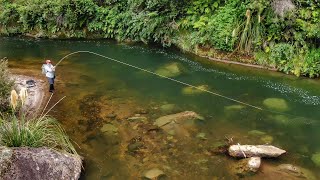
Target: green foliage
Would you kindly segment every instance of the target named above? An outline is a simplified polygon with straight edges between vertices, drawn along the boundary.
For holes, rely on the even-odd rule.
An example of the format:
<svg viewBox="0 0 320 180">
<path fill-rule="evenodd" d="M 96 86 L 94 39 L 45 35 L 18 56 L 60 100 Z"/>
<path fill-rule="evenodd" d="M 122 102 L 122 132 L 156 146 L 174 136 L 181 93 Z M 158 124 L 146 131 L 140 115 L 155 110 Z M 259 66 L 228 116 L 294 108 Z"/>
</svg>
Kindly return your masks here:
<svg viewBox="0 0 320 180">
<path fill-rule="evenodd" d="M 265 38 L 265 28 L 264 23 L 266 8 L 270 5 L 269 1 L 259 0 L 251 2 L 247 5 L 247 9 L 245 13 L 245 18 L 240 19 L 239 23 L 238 21 L 238 25 L 235 30 L 234 28 L 233 36 L 239 36 L 238 49 L 241 52 L 245 52 L 249 54 L 255 49 L 259 49 L 263 43 L 264 42 L 263 38 Z"/>
<path fill-rule="evenodd" d="M 0 112 L 5 112 L 9 110 L 9 100 L 10 92 L 13 86 L 14 82 L 9 78 L 9 74 L 7 62 L 7 61 L 3 59 L 1 60 L 0 61 Z"/>
<path fill-rule="evenodd" d="M 195 52 L 201 47 L 209 49 L 216 49 L 229 52 L 244 53 L 257 56 L 257 63 L 275 66 L 282 71 L 298 75 L 317 76 L 317 61 L 303 59 L 313 53 L 314 49 L 320 48 L 320 2 L 316 0 L 291 0 L 296 6 L 293 11 L 286 12 L 279 16 L 275 12 L 272 1 L 266 0 L 159 0 L 58 0 L 54 1 L 32 0 L 0 0 L 0 33 L 5 35 L 30 33 L 38 37 L 67 38 L 110 38 L 122 41 L 128 41 L 149 43 L 154 42 L 160 43 L 164 46 L 176 45 L 184 50 Z M 278 50 L 288 46 L 294 55 L 288 59 L 282 59 L 283 55 Z"/>
<path fill-rule="evenodd" d="M 276 44 L 272 49 L 270 55 L 270 60 L 276 64 L 282 66 L 280 65 L 285 65 L 287 62 L 292 60 L 295 54 L 294 49 L 295 48 L 291 45 L 286 43 L 278 43 L 280 44 Z"/>
<path fill-rule="evenodd" d="M 205 45 L 209 45 L 221 50 L 232 51 L 236 40 L 232 35 L 232 31 L 233 31 L 238 19 L 238 17 L 244 8 L 244 4 L 239 0 L 232 1 L 230 0 L 225 2 L 218 0 L 199 0 L 192 3 L 187 9 L 187 16 L 180 21 L 181 28 L 192 32 L 190 37 L 191 41 L 194 46 L 198 44 Z"/>
<path fill-rule="evenodd" d="M 71 153 L 76 154 L 76 151 L 63 130 L 55 119 L 49 117 L 45 117 L 30 119 L 26 119 L 23 116 L 18 119 L 15 115 L 11 115 L 11 116 L 0 118 L 0 145 L 10 147 L 47 147 L 62 151 Z"/>
<path fill-rule="evenodd" d="M 302 68 L 301 73 L 302 74 L 306 76 L 308 76 L 312 78 L 315 77 L 319 77 L 320 75 L 320 48 L 316 48 L 318 49 L 312 49 L 306 54 Z"/>
</svg>

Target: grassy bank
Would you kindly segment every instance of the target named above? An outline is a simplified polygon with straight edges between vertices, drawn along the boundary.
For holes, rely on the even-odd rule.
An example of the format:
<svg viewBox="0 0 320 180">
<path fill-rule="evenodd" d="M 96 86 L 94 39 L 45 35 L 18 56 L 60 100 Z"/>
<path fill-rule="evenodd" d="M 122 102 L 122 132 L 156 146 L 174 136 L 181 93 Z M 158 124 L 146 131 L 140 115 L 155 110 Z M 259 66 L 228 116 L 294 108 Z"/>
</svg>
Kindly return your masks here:
<svg viewBox="0 0 320 180">
<path fill-rule="evenodd" d="M 10 78 L 11 76 L 8 70 L 7 60 L 3 59 L 0 62 L 0 132 L 0 146 L 15 147 L 48 147 L 56 150 L 70 153 L 77 154 L 75 149 L 64 131 L 57 120 L 51 117 L 44 115 L 38 115 L 34 116 L 34 111 L 32 117 L 27 115 L 27 112 L 22 111 L 23 106 L 25 106 L 24 98 L 22 97 L 21 93 L 17 94 L 14 90 L 14 82 Z M 47 114 L 46 112 L 43 114 Z"/>
<path fill-rule="evenodd" d="M 185 51 L 194 53 L 199 55 L 226 59 L 275 68 L 286 73 L 291 73 L 299 76 L 318 77 L 320 73 L 320 3 L 316 0 L 305 1 L 301 0 L 276 0 L 272 1 L 264 0 L 194 0 L 190 1 L 150 0 L 63 0 L 51 1 L 31 0 L 27 1 L 17 0 L 13 1 L 7 0 L 0 0 L 0 35 L 13 35 L 22 34 L 37 37 L 60 38 L 110 38 L 122 41 L 144 42 L 145 43 L 156 42 L 166 46 L 174 45 Z"/>
</svg>

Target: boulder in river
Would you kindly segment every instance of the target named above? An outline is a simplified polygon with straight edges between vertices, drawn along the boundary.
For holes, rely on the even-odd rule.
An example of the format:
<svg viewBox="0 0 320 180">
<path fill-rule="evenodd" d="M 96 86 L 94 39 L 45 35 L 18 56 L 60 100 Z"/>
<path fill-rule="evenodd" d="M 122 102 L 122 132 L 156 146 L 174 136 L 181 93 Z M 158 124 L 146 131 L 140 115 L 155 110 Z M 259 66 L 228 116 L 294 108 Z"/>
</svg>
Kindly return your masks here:
<svg viewBox="0 0 320 180">
<path fill-rule="evenodd" d="M 156 73 L 161 75 L 163 76 L 170 77 L 174 77 L 180 75 L 182 73 L 182 69 L 180 64 L 175 62 L 176 63 L 173 63 L 167 64 L 159 68 L 155 71 Z"/>
<path fill-rule="evenodd" d="M 288 111 L 289 109 L 289 108 L 286 101 L 284 99 L 278 98 L 268 98 L 263 101 L 263 105 L 272 110 L 284 112 L 282 111 Z"/>
<path fill-rule="evenodd" d="M 161 111 L 164 112 L 171 112 L 175 109 L 176 105 L 174 104 L 165 104 L 161 106 L 160 107 Z"/>
<path fill-rule="evenodd" d="M 198 88 L 190 87 L 184 87 L 182 90 L 182 94 L 187 95 L 194 95 L 204 93 L 206 92 L 203 90 L 208 90 L 208 85 L 198 85 L 200 86 L 195 86 Z"/>
<path fill-rule="evenodd" d="M 269 135 L 265 135 L 260 138 L 260 139 L 263 143 L 267 144 L 271 144 L 273 141 L 273 137 Z"/>
<path fill-rule="evenodd" d="M 320 152 L 316 152 L 318 153 L 313 154 L 311 159 L 314 163 L 316 166 L 320 167 Z"/>
<path fill-rule="evenodd" d="M 261 171 L 264 173 L 261 173 L 261 177 L 257 177 L 257 179 L 277 179 L 284 180 L 288 179 L 293 180 L 300 180 L 304 179 L 309 180 L 315 180 L 317 179 L 313 173 L 309 170 L 301 167 L 290 164 L 283 164 L 276 166 L 266 163 L 264 163 L 261 169 Z"/>
<path fill-rule="evenodd" d="M 277 157 L 285 153 L 286 153 L 286 151 L 281 149 L 274 146 L 268 145 L 231 145 L 228 150 L 229 151 L 229 155 L 235 157 L 242 157 L 240 158 L 247 157 L 266 157 L 270 158 Z"/>
<path fill-rule="evenodd" d="M 244 107 L 245 109 L 245 106 L 238 104 L 234 105 L 226 106 L 224 108 L 225 111 L 238 111 L 243 109 Z"/>
<path fill-rule="evenodd" d="M 248 132 L 248 135 L 255 136 L 261 136 L 266 135 L 266 133 L 262 131 L 256 130 L 252 130 Z"/>
<path fill-rule="evenodd" d="M 118 133 L 118 128 L 111 124 L 104 124 L 102 128 L 100 129 L 102 133 L 110 135 L 117 135 Z"/>
<path fill-rule="evenodd" d="M 154 169 L 151 169 L 147 171 L 143 174 L 143 177 L 149 179 L 158 179 L 160 177 L 165 175 L 163 171 L 157 168 L 152 168 Z"/>
<path fill-rule="evenodd" d="M 0 147 L 0 175 L 1 179 L 5 180 L 14 179 L 30 179 L 34 180 L 53 179 L 71 180 L 75 180 L 79 179 L 81 171 L 82 165 L 82 161 L 80 156 L 70 154 L 66 153 L 61 153 L 51 149 L 45 148 L 12 148 Z"/>
<path fill-rule="evenodd" d="M 180 124 L 185 123 L 191 123 L 193 124 L 195 120 L 201 120 L 205 119 L 196 113 L 191 111 L 184 111 L 184 112 L 168 115 L 160 117 L 155 121 L 154 125 L 156 125 L 159 127 L 165 126 L 166 125 L 170 123 L 176 123 Z"/>
<path fill-rule="evenodd" d="M 161 128 L 168 133 L 172 135 L 179 134 L 183 136 L 189 136 L 188 130 L 191 129 L 195 128 L 196 122 L 197 120 L 201 120 L 205 119 L 196 113 L 191 111 L 185 111 L 180 113 L 163 116 L 158 118 L 153 124 Z"/>
<path fill-rule="evenodd" d="M 261 164 L 261 158 L 259 157 L 253 157 L 249 158 L 243 159 L 238 162 L 232 166 L 232 173 L 242 178 L 245 177 L 254 175 L 259 169 Z"/>
</svg>

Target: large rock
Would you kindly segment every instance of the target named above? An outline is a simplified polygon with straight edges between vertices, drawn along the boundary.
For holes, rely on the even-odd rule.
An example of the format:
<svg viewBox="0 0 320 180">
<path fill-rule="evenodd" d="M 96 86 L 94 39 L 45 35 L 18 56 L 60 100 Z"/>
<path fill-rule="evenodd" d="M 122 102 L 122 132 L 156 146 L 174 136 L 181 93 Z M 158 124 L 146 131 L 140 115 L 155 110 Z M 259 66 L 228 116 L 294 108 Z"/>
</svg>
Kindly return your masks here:
<svg viewBox="0 0 320 180">
<path fill-rule="evenodd" d="M 286 151 L 276 147 L 269 145 L 231 145 L 228 150 L 229 151 L 229 155 L 235 157 L 277 157 L 285 153 L 286 153 Z"/>
<path fill-rule="evenodd" d="M 156 120 L 154 124 L 154 125 L 158 125 L 156 126 L 160 127 L 164 126 L 170 123 L 179 123 L 177 124 L 185 123 L 189 122 L 189 123 L 193 124 L 195 120 L 203 120 L 203 117 L 202 117 L 196 113 L 191 111 L 185 111 L 180 113 L 163 116 L 157 119 Z"/>
<path fill-rule="evenodd" d="M 238 162 L 232 166 L 232 173 L 240 177 L 244 177 L 253 175 L 259 170 L 261 163 L 261 158 L 259 157 L 253 157 L 249 158 L 243 159 Z"/>
<path fill-rule="evenodd" d="M 275 0 L 273 1 L 272 1 L 271 5 L 274 11 L 274 13 L 282 17 L 289 11 L 291 11 L 295 9 L 295 6 L 292 0 Z"/>
<path fill-rule="evenodd" d="M 320 152 L 316 152 L 318 153 L 313 154 L 311 158 L 311 159 L 314 163 L 316 166 L 320 167 Z"/>
<path fill-rule="evenodd" d="M 185 111 L 180 113 L 163 116 L 157 119 L 156 120 L 154 124 L 155 125 L 161 128 L 166 132 L 169 134 L 173 135 L 190 136 L 189 131 L 189 130 L 194 129 L 196 129 L 195 125 L 197 120 L 203 120 L 203 117 L 202 117 L 196 113 L 191 111 Z"/>
<path fill-rule="evenodd" d="M 118 128 L 111 124 L 104 124 L 102 128 L 100 129 L 102 133 L 103 132 L 104 134 L 113 135 L 117 135 L 118 131 Z"/>
<path fill-rule="evenodd" d="M 205 93 L 205 91 L 208 91 L 209 87 L 208 85 L 198 85 L 200 86 L 195 86 L 198 88 L 190 87 L 184 87 L 182 90 L 182 94 L 187 95 L 194 95 L 198 94 Z"/>
<path fill-rule="evenodd" d="M 309 170 L 301 167 L 290 164 L 283 164 L 276 166 L 273 164 L 264 163 L 261 169 L 262 173 L 261 174 L 257 174 L 256 179 L 271 179 L 288 180 L 286 179 L 295 180 L 303 180 L 301 179 L 310 180 L 315 180 L 317 179 L 313 173 Z"/>
<path fill-rule="evenodd" d="M 6 180 L 24 180 L 28 179 L 37 180 L 47 180 L 51 179 L 72 180 L 79 179 L 81 171 L 82 165 L 81 157 L 74 155 L 66 153 L 63 154 L 48 148 L 12 148 L 0 147 L 0 175 L 1 179 Z"/>
<path fill-rule="evenodd" d="M 170 77 L 174 77 L 180 75 L 182 73 L 182 69 L 180 64 L 178 63 L 169 63 L 171 64 L 167 64 L 161 67 L 155 71 L 156 73 L 161 75 L 163 76 Z"/>
<path fill-rule="evenodd" d="M 149 170 L 144 173 L 143 177 L 149 179 L 158 179 L 160 177 L 165 175 L 163 171 L 157 168 L 152 168 L 154 169 Z"/>
<path fill-rule="evenodd" d="M 281 112 L 289 110 L 289 108 L 286 101 L 284 99 L 278 98 L 268 98 L 263 101 L 263 105 L 264 105 L 268 108 L 272 110 L 278 111 L 282 111 Z"/>
</svg>

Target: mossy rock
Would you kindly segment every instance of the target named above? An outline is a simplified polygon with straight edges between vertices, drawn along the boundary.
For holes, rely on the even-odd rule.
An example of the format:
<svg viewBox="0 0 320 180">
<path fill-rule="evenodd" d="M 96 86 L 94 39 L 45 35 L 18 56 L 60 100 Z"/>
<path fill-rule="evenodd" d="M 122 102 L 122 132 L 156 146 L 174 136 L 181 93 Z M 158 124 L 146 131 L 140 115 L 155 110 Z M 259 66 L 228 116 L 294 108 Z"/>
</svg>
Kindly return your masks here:
<svg viewBox="0 0 320 180">
<path fill-rule="evenodd" d="M 263 105 L 272 110 L 284 112 L 284 111 L 288 111 L 289 109 L 287 102 L 283 99 L 279 98 L 268 98 L 263 101 Z"/>
<path fill-rule="evenodd" d="M 174 105 L 176 104 L 165 104 L 161 106 L 160 107 L 161 111 L 164 112 L 172 112 L 176 106 Z"/>
<path fill-rule="evenodd" d="M 271 144 L 273 141 L 273 137 L 269 135 L 265 135 L 259 139 L 261 140 L 261 141 L 267 144 Z"/>
<path fill-rule="evenodd" d="M 237 104 L 239 105 L 235 105 L 225 106 L 224 109 L 225 111 L 229 111 L 240 110 L 246 107 L 242 106 L 244 105 Z"/>
<path fill-rule="evenodd" d="M 266 133 L 262 131 L 256 130 L 252 130 L 248 132 L 249 135 L 254 136 L 261 136 L 266 135 Z"/>
<path fill-rule="evenodd" d="M 210 89 L 208 87 L 208 85 L 199 85 L 201 86 L 197 86 L 197 88 L 191 87 L 184 87 L 182 90 L 182 94 L 187 95 L 192 95 L 204 93 L 206 92 L 202 90 L 206 90 Z M 198 88 L 200 89 L 197 89 Z"/>
<path fill-rule="evenodd" d="M 175 77 L 181 74 L 182 72 L 182 66 L 178 63 L 171 63 L 166 65 L 165 65 L 159 68 L 155 71 L 156 73 L 162 75 L 162 76 L 171 77 Z"/>
<path fill-rule="evenodd" d="M 288 117 L 284 115 L 275 115 L 270 117 L 272 118 L 272 119 L 276 124 L 281 125 L 288 125 L 290 121 Z"/>
<path fill-rule="evenodd" d="M 102 128 L 101 129 L 100 128 L 101 132 L 108 134 L 117 134 L 118 132 L 118 128 L 111 124 L 104 124 Z"/>
<path fill-rule="evenodd" d="M 320 152 L 316 152 L 318 153 L 313 154 L 311 159 L 316 166 L 320 167 Z"/>
</svg>

